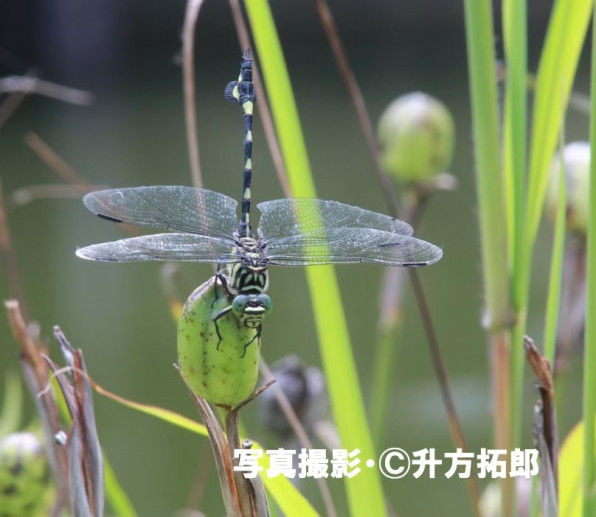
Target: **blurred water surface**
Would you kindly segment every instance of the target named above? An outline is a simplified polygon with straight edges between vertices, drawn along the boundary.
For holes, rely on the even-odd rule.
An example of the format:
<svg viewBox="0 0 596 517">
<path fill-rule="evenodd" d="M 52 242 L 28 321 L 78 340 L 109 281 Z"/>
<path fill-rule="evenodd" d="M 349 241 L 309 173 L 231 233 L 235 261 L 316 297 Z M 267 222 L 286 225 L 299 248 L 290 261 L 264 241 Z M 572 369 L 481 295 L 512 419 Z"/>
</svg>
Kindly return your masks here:
<svg viewBox="0 0 596 517">
<path fill-rule="evenodd" d="M 28 4 L 34 8 L 27 17 L 19 6 L 3 7 L 5 20 L 20 20 L 22 31 L 5 30 L 2 46 L 41 68 L 44 78 L 96 92 L 96 104 L 83 108 L 31 97 L 0 131 L 0 174 L 6 196 L 25 186 L 61 182 L 24 144 L 23 134 L 34 131 L 91 183 L 114 186 L 190 183 L 183 115 L 181 72 L 176 63 L 184 5 L 150 6 L 144 3 L 86 1 L 77 7 L 58 2 Z M 438 195 L 429 207 L 418 235 L 444 248 L 444 259 L 435 266 L 420 271 L 470 447 L 475 450 L 492 444 L 490 393 L 485 336 L 481 328 L 482 299 L 463 17 L 460 2 L 389 2 L 378 0 L 365 4 L 331 2 L 373 121 L 394 97 L 416 89 L 440 98 L 453 112 L 457 130 L 457 146 L 452 171 L 460 181 L 458 191 Z M 124 237 L 118 226 L 93 217 L 78 200 L 43 200 L 9 211 L 10 225 L 31 312 L 49 341 L 53 324 L 59 324 L 74 345 L 83 349 L 91 376 L 106 388 L 133 399 L 163 406 L 194 416 L 192 402 L 174 368 L 176 329 L 160 286 L 158 264 L 97 264 L 75 259 L 76 246 Z M 382 212 L 386 211 L 364 139 L 311 4 L 273 2 L 296 96 L 319 197 L 338 200 Z M 185 504 L 200 460 L 211 454 L 206 441 L 97 397 L 96 406 L 100 439 L 122 483 L 143 517 L 170 515 Z M 224 101 L 222 88 L 237 75 L 240 53 L 226 3 L 207 2 L 197 29 L 197 103 L 200 153 L 205 187 L 239 197 L 242 168 L 242 124 L 238 108 Z M 418 313 L 408 295 L 384 445 L 413 450 L 432 446 L 443 452 L 453 450 Z M 276 305 L 263 330 L 263 355 L 270 363 L 289 353 L 299 354 L 309 365 L 320 363 L 305 276 L 300 268 L 272 268 L 270 294 Z M 364 394 L 369 394 L 381 267 L 345 266 L 336 268 Z M 407 479 L 387 482 L 387 494 L 400 515 L 449 517 L 472 513 L 461 480 Z M 255 133 L 253 191 L 256 202 L 282 196 L 257 115 Z M 540 336 L 551 227 L 545 224 L 537 250 L 536 279 L 529 331 Z M 0 321 L 0 372 L 18 368 L 16 350 L 3 316 Z M 545 22 L 545 6 L 532 2 L 530 63 L 535 67 Z M 202 509 L 209 515 L 223 514 L 216 478 L 212 471 Z M 587 138 L 587 120 L 572 113 L 566 132 L 572 138 Z M 207 265 L 184 265 L 191 284 L 198 285 L 213 273 Z M 246 419 L 255 438 L 267 440 L 249 408 Z M 579 416 L 579 405 L 566 407 L 566 427 Z M 588 92 L 585 66 L 576 88 Z M 307 482 L 304 491 L 318 504 L 318 492 Z M 24 72 L 4 62 L 3 74 Z M 536 397 L 530 380 L 526 392 L 529 403 Z M 0 293 L 4 299 L 10 295 L 3 277 Z M 340 501 L 341 483 L 330 481 Z M 571 382 L 570 397 L 579 389 Z M 524 438 L 530 444 L 530 426 Z"/>
</svg>

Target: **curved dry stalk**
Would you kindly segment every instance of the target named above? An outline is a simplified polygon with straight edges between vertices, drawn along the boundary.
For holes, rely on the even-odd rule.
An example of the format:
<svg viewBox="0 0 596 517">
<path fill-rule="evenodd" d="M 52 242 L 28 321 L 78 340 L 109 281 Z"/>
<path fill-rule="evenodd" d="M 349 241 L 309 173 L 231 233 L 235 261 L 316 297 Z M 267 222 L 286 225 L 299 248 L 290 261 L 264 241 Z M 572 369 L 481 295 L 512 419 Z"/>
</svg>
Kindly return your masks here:
<svg viewBox="0 0 596 517">
<path fill-rule="evenodd" d="M 203 0 L 188 0 L 185 16 L 182 36 L 183 44 L 183 82 L 185 109 L 185 117 L 187 141 L 189 156 L 192 182 L 195 187 L 202 187 L 202 181 L 199 158 L 198 137 L 196 118 L 195 87 L 194 68 L 194 39 L 196 23 L 199 11 L 203 4 Z"/>
<path fill-rule="evenodd" d="M 24 321 L 29 321 L 29 312 L 27 308 L 25 293 L 20 273 L 16 254 L 12 246 L 12 242 L 5 209 L 2 184 L 0 181 L 0 257 L 12 297 L 18 299 L 19 311 Z"/>
<path fill-rule="evenodd" d="M 84 177 L 79 174 L 64 160 L 38 135 L 34 132 L 28 132 L 24 138 L 26 143 L 37 155 L 43 162 L 47 164 L 54 173 L 65 182 L 77 188 L 84 194 L 94 190 L 95 187 L 90 184 Z"/>
<path fill-rule="evenodd" d="M 298 417 L 292 407 L 287 397 L 279 386 L 276 385 L 272 387 L 275 396 L 285 417 L 288 421 L 298 440 L 301 446 L 307 449 L 312 449 L 313 445 Z M 316 480 L 325 505 L 326 513 L 329 517 L 336 517 L 337 513 L 326 478 L 317 478 Z M 273 379 L 272 373 L 261 355 L 259 366 L 262 375 L 267 379 Z"/>
<path fill-rule="evenodd" d="M 39 78 L 31 75 L 27 76 L 11 76 L 0 79 L 0 93 L 9 93 L 20 92 L 24 94 L 36 94 L 77 105 L 90 105 L 94 100 L 93 94 L 83 90 L 68 87 L 48 81 Z"/>
<path fill-rule="evenodd" d="M 12 114 L 16 111 L 27 95 L 22 92 L 18 91 L 12 93 L 8 95 L 4 101 L 0 105 L 0 129 L 5 124 Z"/>
</svg>

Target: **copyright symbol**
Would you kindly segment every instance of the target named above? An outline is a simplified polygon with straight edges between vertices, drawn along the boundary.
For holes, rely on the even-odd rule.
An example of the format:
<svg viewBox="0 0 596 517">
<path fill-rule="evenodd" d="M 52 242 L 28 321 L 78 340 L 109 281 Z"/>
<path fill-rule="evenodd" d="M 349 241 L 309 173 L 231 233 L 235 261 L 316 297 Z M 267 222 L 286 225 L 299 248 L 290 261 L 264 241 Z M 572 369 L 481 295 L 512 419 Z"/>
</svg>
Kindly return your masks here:
<svg viewBox="0 0 596 517">
<path fill-rule="evenodd" d="M 389 448 L 382 453 L 379 460 L 379 469 L 384 476 L 390 479 L 399 479 L 405 476 L 408 472 L 410 468 L 410 457 L 402 448 Z"/>
</svg>

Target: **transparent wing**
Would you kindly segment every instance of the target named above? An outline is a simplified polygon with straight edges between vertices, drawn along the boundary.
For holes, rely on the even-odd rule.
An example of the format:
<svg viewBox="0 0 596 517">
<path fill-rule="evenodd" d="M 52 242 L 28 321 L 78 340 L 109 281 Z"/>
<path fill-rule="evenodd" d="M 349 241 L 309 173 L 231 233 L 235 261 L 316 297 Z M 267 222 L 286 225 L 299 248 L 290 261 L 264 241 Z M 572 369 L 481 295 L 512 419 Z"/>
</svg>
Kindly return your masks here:
<svg viewBox="0 0 596 517">
<path fill-rule="evenodd" d="M 234 241 L 229 239 L 201 236 L 185 233 L 166 233 L 141 236 L 87 246 L 76 251 L 78 257 L 90 260 L 113 262 L 148 261 L 192 261 L 225 264 L 239 261 L 238 256 L 233 254 L 235 247 Z"/>
<path fill-rule="evenodd" d="M 106 219 L 122 223 L 186 232 L 202 235 L 225 237 L 231 237 L 236 229 L 238 222 L 236 212 L 237 202 L 226 195 L 208 190 L 182 186 L 150 186 L 96 191 L 85 195 L 83 199 L 84 204 L 92 213 Z"/>
<path fill-rule="evenodd" d="M 323 228 L 327 229 L 336 228 L 370 228 L 407 236 L 412 235 L 413 231 L 409 224 L 386 215 L 381 214 L 335 201 L 315 199 L 287 198 L 263 202 L 256 206 L 261 213 L 259 228 L 265 241 L 299 235 Z"/>
<path fill-rule="evenodd" d="M 416 238 L 385 231 L 366 228 L 331 228 L 326 230 L 316 230 L 308 233 L 270 241 L 266 248 L 269 263 L 281 265 L 312 265 L 350 263 L 375 263 L 396 266 L 416 267 L 433 264 L 442 257 L 442 250 L 437 246 Z"/>
</svg>

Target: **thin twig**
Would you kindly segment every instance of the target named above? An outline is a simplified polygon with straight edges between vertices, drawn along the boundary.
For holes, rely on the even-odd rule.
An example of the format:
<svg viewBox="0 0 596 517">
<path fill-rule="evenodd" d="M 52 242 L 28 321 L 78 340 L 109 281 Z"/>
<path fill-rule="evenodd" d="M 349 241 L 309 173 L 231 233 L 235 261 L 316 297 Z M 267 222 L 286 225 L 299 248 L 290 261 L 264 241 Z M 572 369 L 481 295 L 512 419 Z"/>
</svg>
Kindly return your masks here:
<svg viewBox="0 0 596 517">
<path fill-rule="evenodd" d="M 4 93 L 21 92 L 25 94 L 36 94 L 77 105 L 89 105 L 94 101 L 94 96 L 89 92 L 64 86 L 32 76 L 10 76 L 0 79 L 0 93 Z"/>
<path fill-rule="evenodd" d="M 299 441 L 300 445 L 306 449 L 312 449 L 313 445 L 298 417 L 292 407 L 288 399 L 280 386 L 277 383 L 272 389 L 283 413 Z M 325 506 L 327 516 L 332 517 L 336 517 L 337 513 L 329 487 L 325 478 L 318 478 L 317 481 Z M 259 362 L 259 368 L 265 379 L 272 379 L 273 375 L 271 371 L 262 356 Z"/>
<path fill-rule="evenodd" d="M 38 185 L 32 185 L 15 190 L 8 199 L 7 208 L 13 209 L 38 200 L 51 199 L 81 199 L 81 190 L 78 186 L 59 184 L 40 184 Z"/>
<path fill-rule="evenodd" d="M 357 82 L 341 40 L 339 33 L 331 12 L 325 0 L 314 0 L 324 29 L 335 57 L 337 65 L 353 103 L 372 157 L 375 164 L 375 168 L 389 213 L 398 218 L 398 206 L 390 180 L 385 172 L 381 162 L 379 150 L 371 123 L 361 91 Z"/>
<path fill-rule="evenodd" d="M 29 132 L 25 138 L 26 142 L 31 148 L 50 168 L 58 177 L 65 181 L 74 188 L 78 189 L 81 195 L 98 189 L 98 186 L 90 184 L 83 176 L 78 173 L 65 161 L 45 142 L 35 133 Z M 125 224 L 118 224 L 123 231 L 130 235 L 140 235 L 141 231 L 136 226 Z"/>
<path fill-rule="evenodd" d="M 6 97 L 6 98 L 0 105 L 0 128 L 2 128 L 5 123 L 16 110 L 20 105 L 25 98 L 26 94 L 22 92 L 14 92 Z"/>
<path fill-rule="evenodd" d="M 442 357 L 439 344 L 431 318 L 429 309 L 425 298 L 417 271 L 411 268 L 409 271 L 413 289 L 430 347 L 432 361 L 441 390 L 443 401 L 447 411 L 449 427 L 451 432 L 452 438 L 456 445 L 464 451 L 468 451 L 465 441 L 463 431 L 460 424 L 454 402 L 452 397 L 446 370 Z M 471 475 L 466 480 L 475 512 L 478 517 L 482 516 L 480 505 L 480 497 L 475 475 Z"/>
<path fill-rule="evenodd" d="M 38 156 L 44 163 L 46 163 L 57 176 L 67 183 L 79 189 L 83 194 L 94 190 L 94 187 L 85 179 L 80 175 L 53 150 L 40 136 L 33 132 L 28 132 L 24 137 L 27 144 Z"/>
<path fill-rule="evenodd" d="M 27 306 L 24 288 L 21 279 L 17 258 L 13 248 L 4 204 L 4 196 L 1 181 L 0 183 L 0 255 L 3 267 L 10 290 L 12 296 L 18 300 L 22 316 L 25 321 L 29 321 L 29 313 Z"/>
<path fill-rule="evenodd" d="M 183 83 L 185 107 L 185 115 L 187 142 L 189 155 L 192 183 L 196 187 L 202 187 L 202 180 L 199 158 L 198 136 L 196 118 L 195 88 L 194 67 L 194 39 L 196 23 L 199 11 L 203 4 L 203 0 L 188 0 L 187 5 L 182 36 L 183 44 Z"/>
<path fill-rule="evenodd" d="M 286 197 L 291 197 L 291 189 L 289 183 L 285 166 L 278 142 L 272 117 L 267 100 L 265 90 L 258 69 L 258 64 L 253 61 L 253 80 L 258 101 L 256 104 L 260 114 L 264 132 L 278 178 L 278 180 Z M 251 47 L 250 39 L 247 26 L 243 16 L 239 0 L 229 0 L 236 29 L 242 49 Z"/>
</svg>

